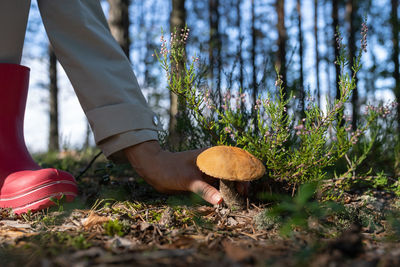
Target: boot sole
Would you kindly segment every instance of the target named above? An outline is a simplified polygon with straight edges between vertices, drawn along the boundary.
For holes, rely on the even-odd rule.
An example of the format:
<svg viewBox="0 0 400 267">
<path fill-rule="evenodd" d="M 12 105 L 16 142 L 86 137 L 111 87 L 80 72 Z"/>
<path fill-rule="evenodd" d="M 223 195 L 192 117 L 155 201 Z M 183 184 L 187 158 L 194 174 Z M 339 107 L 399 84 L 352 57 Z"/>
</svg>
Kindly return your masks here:
<svg viewBox="0 0 400 267">
<path fill-rule="evenodd" d="M 55 181 L 44 184 L 31 189 L 29 191 L 16 195 L 0 198 L 0 208 L 11 208 L 15 214 L 27 213 L 26 212 L 30 211 L 34 212 L 55 205 L 55 203 L 49 199 L 54 198 L 59 199 L 63 196 L 65 196 L 67 202 L 71 202 L 77 195 L 78 190 L 75 183 L 71 181 L 67 180 L 61 180 L 59 181 Z"/>
</svg>

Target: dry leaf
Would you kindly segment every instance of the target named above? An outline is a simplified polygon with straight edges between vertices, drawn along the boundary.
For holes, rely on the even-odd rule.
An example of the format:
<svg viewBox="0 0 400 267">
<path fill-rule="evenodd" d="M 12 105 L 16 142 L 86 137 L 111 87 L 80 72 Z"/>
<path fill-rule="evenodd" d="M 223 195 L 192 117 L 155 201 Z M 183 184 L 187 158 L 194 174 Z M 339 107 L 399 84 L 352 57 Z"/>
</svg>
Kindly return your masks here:
<svg viewBox="0 0 400 267">
<path fill-rule="evenodd" d="M 82 221 L 82 223 L 85 229 L 90 228 L 96 225 L 100 225 L 105 223 L 109 221 L 111 219 L 108 217 L 100 216 L 96 214 L 93 212 L 91 212 L 87 218 Z"/>
<path fill-rule="evenodd" d="M 12 228 L 8 229 L 1 229 L 0 232 L 0 236 L 4 238 L 9 238 L 14 239 L 25 236 L 31 236 L 36 234 L 34 233 L 29 233 L 25 231 L 15 228 Z"/>
<path fill-rule="evenodd" d="M 196 208 L 195 212 L 202 216 L 206 216 L 214 212 L 215 212 L 215 208 L 213 207 L 203 206 L 199 206 L 201 207 Z"/>
<path fill-rule="evenodd" d="M 145 221 L 139 223 L 140 231 L 144 231 L 152 226 L 152 225 Z"/>
</svg>

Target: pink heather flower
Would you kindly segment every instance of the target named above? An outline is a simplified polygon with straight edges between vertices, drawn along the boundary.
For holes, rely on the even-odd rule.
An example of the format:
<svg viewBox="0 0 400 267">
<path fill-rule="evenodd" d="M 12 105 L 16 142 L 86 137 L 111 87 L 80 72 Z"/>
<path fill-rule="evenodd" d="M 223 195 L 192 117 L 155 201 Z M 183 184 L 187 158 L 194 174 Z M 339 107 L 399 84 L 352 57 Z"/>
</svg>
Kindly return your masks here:
<svg viewBox="0 0 400 267">
<path fill-rule="evenodd" d="M 225 133 L 231 133 L 232 132 L 230 128 L 229 127 L 225 127 L 224 130 Z"/>
<path fill-rule="evenodd" d="M 304 129 L 304 125 L 302 124 L 300 124 L 296 126 L 293 128 L 296 130 L 303 130 Z"/>
<path fill-rule="evenodd" d="M 230 138 L 233 139 L 234 139 L 235 135 L 232 133 L 231 135 L 230 133 Z"/>
<path fill-rule="evenodd" d="M 367 41 L 368 25 L 367 27 L 366 22 L 363 22 L 362 25 L 361 36 L 362 34 L 361 45 L 361 49 L 365 52 L 367 52 Z"/>
<path fill-rule="evenodd" d="M 254 107 L 255 110 L 258 110 L 260 107 L 262 103 L 262 102 L 259 98 L 258 100 L 257 98 L 256 103 Z"/>
<path fill-rule="evenodd" d="M 335 109 L 340 109 L 342 107 L 342 103 L 338 103 L 335 105 Z"/>
<path fill-rule="evenodd" d="M 226 100 L 230 100 L 231 98 L 231 94 L 229 90 L 224 94 L 224 103 Z"/>
<path fill-rule="evenodd" d="M 336 40 L 337 48 L 340 50 L 342 46 L 343 37 L 339 34 L 337 33 L 335 34 Z"/>
</svg>

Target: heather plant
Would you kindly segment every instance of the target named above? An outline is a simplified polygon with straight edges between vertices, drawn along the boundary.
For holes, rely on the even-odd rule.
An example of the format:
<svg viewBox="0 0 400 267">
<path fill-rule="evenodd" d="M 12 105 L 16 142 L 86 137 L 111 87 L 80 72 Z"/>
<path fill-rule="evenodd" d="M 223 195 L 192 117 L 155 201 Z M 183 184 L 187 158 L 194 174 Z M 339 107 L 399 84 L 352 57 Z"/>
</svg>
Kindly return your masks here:
<svg viewBox="0 0 400 267">
<path fill-rule="evenodd" d="M 366 191 L 375 190 L 382 190 L 394 193 L 399 196 L 400 194 L 400 183 L 398 179 L 399 169 L 399 160 L 400 142 L 398 133 L 396 131 L 396 112 L 397 102 L 390 102 L 376 106 L 370 105 L 365 106 L 364 114 L 373 113 L 376 118 L 371 122 L 365 135 L 361 136 L 350 152 L 345 155 L 342 160 L 347 166 L 346 170 L 339 176 L 337 174 L 334 178 L 324 181 L 325 184 L 330 184 L 331 189 L 342 192 L 345 189 L 349 190 L 353 188 Z M 335 187 L 331 188 L 334 183 Z M 371 142 L 371 137 L 374 142 Z"/>
<path fill-rule="evenodd" d="M 267 168 L 267 177 L 279 181 L 285 181 L 295 189 L 298 185 L 313 181 L 320 181 L 330 179 L 334 181 L 350 179 L 354 176 L 357 169 L 365 160 L 377 137 L 376 125 L 378 118 L 385 115 L 385 109 L 369 106 L 356 128 L 350 124 L 351 118 L 345 112 L 345 107 L 356 85 L 356 75 L 361 67 L 361 57 L 366 48 L 367 27 L 364 22 L 360 49 L 352 67 L 352 75 L 345 71 L 348 66 L 345 47 L 342 43 L 342 38 L 338 32 L 336 36 L 340 53 L 335 63 L 339 65 L 341 70 L 339 83 L 340 91 L 340 97 L 332 102 L 327 101 L 324 109 L 318 106 L 310 94 L 306 100 L 306 109 L 303 117 L 299 117 L 292 107 L 296 105 L 297 99 L 293 93 L 287 96 L 284 95 L 284 85 L 278 72 L 276 82 L 276 94 L 261 94 L 255 103 L 251 105 L 246 103 L 247 95 L 240 90 L 235 92 L 228 88 L 225 92 L 222 101 L 216 101 L 213 97 L 213 92 L 206 87 L 199 86 L 199 76 L 197 70 L 199 62 L 197 57 L 188 58 L 182 45 L 188 39 L 189 29 L 183 29 L 179 37 L 173 32 L 169 43 L 162 35 L 162 43 L 160 52 L 155 53 L 166 74 L 169 89 L 185 100 L 188 111 L 188 118 L 186 128 L 192 142 L 200 146 L 221 144 L 239 146 L 250 152 L 263 161 Z M 345 158 L 346 160 L 346 169 L 339 173 L 329 171 Z M 176 75 L 173 70 L 173 66 L 183 61 L 183 67 L 184 75 Z"/>
<path fill-rule="evenodd" d="M 310 230 L 310 224 L 318 225 L 328 217 L 340 213 L 344 213 L 344 207 L 334 202 L 327 201 L 322 203 L 315 200 L 314 196 L 316 191 L 317 185 L 316 183 L 307 183 L 300 186 L 298 191 L 294 197 L 290 197 L 286 195 L 281 195 L 265 196 L 273 200 L 278 200 L 279 203 L 265 210 L 259 214 L 258 219 L 262 228 L 264 228 L 264 222 L 272 222 L 279 226 L 280 234 L 283 236 L 288 236 L 292 234 L 294 229 Z"/>
</svg>

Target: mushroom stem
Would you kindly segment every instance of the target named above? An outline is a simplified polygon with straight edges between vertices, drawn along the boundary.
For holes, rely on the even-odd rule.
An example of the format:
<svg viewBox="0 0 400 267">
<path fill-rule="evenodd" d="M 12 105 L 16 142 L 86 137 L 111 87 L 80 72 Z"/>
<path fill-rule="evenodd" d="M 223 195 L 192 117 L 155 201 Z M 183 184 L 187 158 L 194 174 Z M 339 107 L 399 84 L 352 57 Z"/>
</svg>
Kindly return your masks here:
<svg viewBox="0 0 400 267">
<path fill-rule="evenodd" d="M 227 206 L 232 209 L 244 209 L 246 205 L 245 204 L 245 198 L 243 197 L 237 192 L 236 187 L 236 182 L 234 181 L 230 181 L 221 179 L 220 182 L 220 192 L 223 199 Z"/>
</svg>

